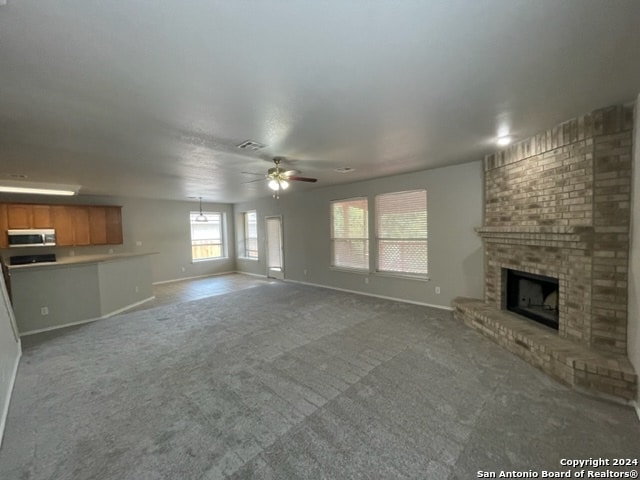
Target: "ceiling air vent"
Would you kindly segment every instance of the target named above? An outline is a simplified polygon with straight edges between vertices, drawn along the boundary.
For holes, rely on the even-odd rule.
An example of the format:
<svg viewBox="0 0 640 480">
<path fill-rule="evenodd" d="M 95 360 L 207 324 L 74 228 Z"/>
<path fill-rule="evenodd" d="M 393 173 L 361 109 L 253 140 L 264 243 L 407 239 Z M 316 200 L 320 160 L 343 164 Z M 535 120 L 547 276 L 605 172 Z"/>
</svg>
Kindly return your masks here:
<svg viewBox="0 0 640 480">
<path fill-rule="evenodd" d="M 257 151 L 266 147 L 266 145 L 254 141 L 248 140 L 245 141 L 237 145 L 238 148 L 248 150 Z"/>
<path fill-rule="evenodd" d="M 354 171 L 355 171 L 355 169 L 350 167 L 340 167 L 335 169 L 335 171 L 339 173 L 350 173 Z"/>
</svg>

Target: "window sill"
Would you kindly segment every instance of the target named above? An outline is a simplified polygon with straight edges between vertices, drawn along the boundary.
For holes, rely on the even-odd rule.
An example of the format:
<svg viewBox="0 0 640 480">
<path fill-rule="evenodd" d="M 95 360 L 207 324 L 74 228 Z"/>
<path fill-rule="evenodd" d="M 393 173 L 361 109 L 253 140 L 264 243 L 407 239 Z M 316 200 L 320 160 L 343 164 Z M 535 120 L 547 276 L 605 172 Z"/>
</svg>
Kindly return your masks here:
<svg viewBox="0 0 640 480">
<path fill-rule="evenodd" d="M 191 263 L 193 264 L 198 263 L 207 262 L 224 260 L 228 260 L 230 258 L 228 257 L 216 257 L 214 258 L 196 259 L 192 259 Z"/>
<path fill-rule="evenodd" d="M 249 261 L 259 262 L 259 258 L 245 257 L 239 256 L 241 257 L 237 257 L 238 260 Z"/>
<path fill-rule="evenodd" d="M 427 282 L 431 279 L 427 276 L 423 276 L 411 274 L 405 274 L 397 272 L 384 272 L 376 271 L 374 274 L 375 276 L 396 278 L 408 280 L 414 280 L 416 281 Z"/>
<path fill-rule="evenodd" d="M 342 272 L 358 274 L 365 275 L 370 275 L 371 272 L 367 269 L 362 269 L 343 267 L 333 266 L 329 266 L 330 270 L 338 271 Z"/>
<path fill-rule="evenodd" d="M 380 277 L 385 277 L 401 279 L 406 280 L 411 280 L 421 282 L 428 282 L 432 280 L 427 276 L 423 276 L 390 272 L 381 272 L 377 271 L 373 272 L 368 270 L 351 268 L 330 266 L 330 270 L 342 272 L 369 276 Z"/>
</svg>

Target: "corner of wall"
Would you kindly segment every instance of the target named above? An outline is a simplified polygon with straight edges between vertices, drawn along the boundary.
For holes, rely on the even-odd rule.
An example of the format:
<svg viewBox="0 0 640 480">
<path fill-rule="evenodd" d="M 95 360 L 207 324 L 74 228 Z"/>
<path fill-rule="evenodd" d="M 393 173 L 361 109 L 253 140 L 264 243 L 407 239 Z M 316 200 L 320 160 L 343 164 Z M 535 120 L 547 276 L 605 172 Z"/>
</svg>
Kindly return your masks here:
<svg viewBox="0 0 640 480">
<path fill-rule="evenodd" d="M 640 222 L 632 216 L 631 221 L 631 236 L 629 266 L 628 303 L 628 326 L 627 349 L 628 356 L 637 373 L 640 373 Z M 639 117 L 640 93 L 636 102 L 634 117 L 634 128 L 632 154 L 633 158 L 632 167 L 632 211 L 640 211 L 640 121 Z M 635 403 L 636 412 L 640 419 L 640 392 Z"/>
<path fill-rule="evenodd" d="M 4 401 L 4 407 L 0 413 L 0 448 L 3 442 L 6 423 L 7 418 L 11 399 L 14 387 L 20 361 L 22 353 L 21 343 L 19 339 L 17 343 L 18 350 L 17 355 L 15 359 L 13 367 L 12 372 L 9 378 L 9 382 L 6 393 L 6 397 Z"/>
</svg>

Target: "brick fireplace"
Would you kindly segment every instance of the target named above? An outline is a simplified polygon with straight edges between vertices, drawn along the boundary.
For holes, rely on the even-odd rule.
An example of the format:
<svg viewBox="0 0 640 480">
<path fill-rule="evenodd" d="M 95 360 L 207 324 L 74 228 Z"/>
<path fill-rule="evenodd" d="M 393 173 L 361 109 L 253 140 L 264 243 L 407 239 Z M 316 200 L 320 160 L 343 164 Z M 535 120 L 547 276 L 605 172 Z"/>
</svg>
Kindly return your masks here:
<svg viewBox="0 0 640 480">
<path fill-rule="evenodd" d="M 485 204 L 484 225 L 476 230 L 483 240 L 485 259 L 485 287 L 483 300 L 459 298 L 454 301 L 455 316 L 561 381 L 590 392 L 625 400 L 636 398 L 637 378 L 626 356 L 627 310 L 627 288 L 631 193 L 633 105 L 619 105 L 598 110 L 568 121 L 497 153 L 489 155 L 484 160 Z M 525 317 L 513 307 L 507 311 L 507 271 L 515 271 L 535 284 L 538 278 L 557 279 L 557 305 L 557 329 Z M 548 296 L 550 291 L 542 282 L 540 294 L 535 288 L 521 302 Z"/>
</svg>

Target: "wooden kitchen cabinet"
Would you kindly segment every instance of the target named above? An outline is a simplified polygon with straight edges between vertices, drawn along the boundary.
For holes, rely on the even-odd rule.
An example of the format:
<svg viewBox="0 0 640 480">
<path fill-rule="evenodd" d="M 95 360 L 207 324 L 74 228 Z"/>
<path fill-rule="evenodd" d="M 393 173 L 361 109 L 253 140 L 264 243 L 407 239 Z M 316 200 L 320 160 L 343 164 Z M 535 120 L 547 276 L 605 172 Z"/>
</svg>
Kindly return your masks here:
<svg viewBox="0 0 640 480">
<path fill-rule="evenodd" d="M 51 212 L 51 207 L 48 205 L 32 205 L 32 228 L 53 228 L 53 224 Z"/>
<path fill-rule="evenodd" d="M 19 204 L 6 204 L 7 214 L 7 229 L 14 229 L 49 228 L 53 228 L 51 213 L 51 207 L 47 205 Z"/>
<path fill-rule="evenodd" d="M 56 246 L 79 246 L 90 245 L 89 207 L 85 206 L 67 206 L 57 205 L 52 207 L 53 224 L 56 234 Z"/>
<path fill-rule="evenodd" d="M 123 244 L 123 236 L 121 212 L 121 207 L 117 206 L 106 206 L 106 231 L 107 243 L 113 245 Z"/>
<path fill-rule="evenodd" d="M 92 245 L 117 244 L 122 244 L 123 238 L 122 232 L 121 207 L 113 206 L 91 206 L 89 209 L 90 239 Z"/>
<path fill-rule="evenodd" d="M 74 246 L 74 219 L 69 206 L 57 205 L 51 207 L 54 228 L 56 233 L 56 246 Z"/>
<path fill-rule="evenodd" d="M 80 246 L 91 245 L 90 229 L 89 210 L 90 207 L 82 206 L 72 206 L 74 207 L 69 207 L 72 211 L 74 222 L 74 245 Z"/>
<path fill-rule="evenodd" d="M 7 204 L 0 204 L 0 249 L 7 248 L 8 246 L 8 241 L 7 232 L 8 228 L 7 211 Z"/>
<path fill-rule="evenodd" d="M 23 204 L 11 204 L 7 206 L 7 211 L 8 229 L 26 229 L 31 228 L 31 221 L 32 205 Z"/>
<path fill-rule="evenodd" d="M 44 205 L 9 203 L 1 203 L 0 208 L 0 248 L 7 248 L 8 244 L 7 235 L 7 229 L 54 228 L 56 233 L 56 246 L 111 245 L 122 244 L 123 240 L 121 212 L 121 207 L 117 206 L 59 205 Z"/>
<path fill-rule="evenodd" d="M 91 206 L 89 209 L 89 231 L 91 244 L 96 245 L 102 245 L 107 244 L 107 224 L 106 207 L 98 206 Z"/>
</svg>

